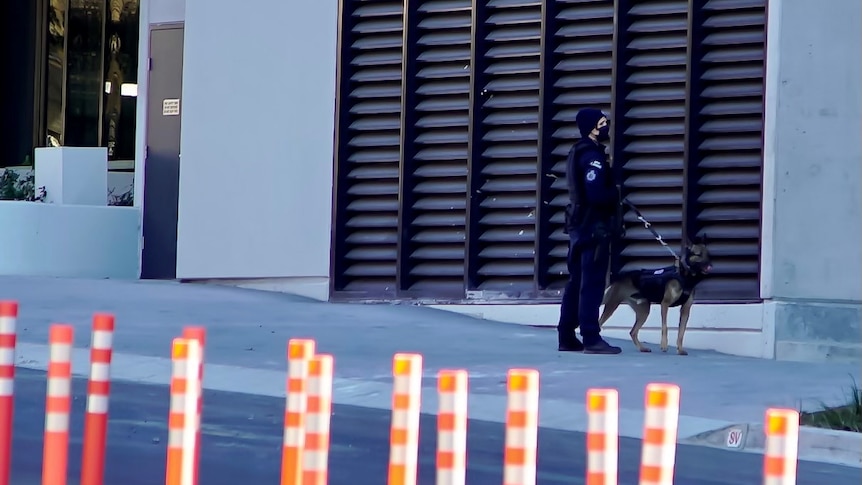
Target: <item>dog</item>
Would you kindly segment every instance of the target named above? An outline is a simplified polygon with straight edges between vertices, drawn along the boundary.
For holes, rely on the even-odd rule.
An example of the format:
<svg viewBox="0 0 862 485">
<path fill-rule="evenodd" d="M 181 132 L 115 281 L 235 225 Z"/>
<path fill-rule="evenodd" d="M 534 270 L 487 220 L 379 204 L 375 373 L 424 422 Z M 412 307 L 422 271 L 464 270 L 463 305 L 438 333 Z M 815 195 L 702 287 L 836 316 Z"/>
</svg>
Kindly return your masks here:
<svg viewBox="0 0 862 485">
<path fill-rule="evenodd" d="M 679 355 L 688 355 L 683 348 L 684 336 L 694 298 L 695 288 L 711 271 L 712 266 L 705 233 L 704 235 L 686 243 L 682 265 L 678 259 L 673 265 L 655 269 L 644 269 L 632 270 L 619 273 L 605 290 L 602 303 L 604 308 L 598 324 L 603 325 L 623 302 L 628 305 L 635 311 L 636 319 L 630 333 L 633 343 L 640 352 L 651 352 L 638 339 L 638 334 L 648 317 L 653 302 L 661 305 L 661 351 L 666 352 L 668 348 L 668 327 L 667 322 L 668 308 L 681 306 L 676 348 Z"/>
</svg>

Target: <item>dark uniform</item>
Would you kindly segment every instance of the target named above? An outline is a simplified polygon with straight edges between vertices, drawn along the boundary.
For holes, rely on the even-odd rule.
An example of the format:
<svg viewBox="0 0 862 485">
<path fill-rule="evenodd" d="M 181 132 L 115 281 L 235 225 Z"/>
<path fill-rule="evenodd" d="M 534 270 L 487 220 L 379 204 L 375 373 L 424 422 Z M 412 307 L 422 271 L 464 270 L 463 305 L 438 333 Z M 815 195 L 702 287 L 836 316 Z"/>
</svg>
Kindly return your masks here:
<svg viewBox="0 0 862 485">
<path fill-rule="evenodd" d="M 604 115 L 598 109 L 584 109 L 577 114 L 577 121 L 582 137 L 571 149 L 567 162 L 567 175 L 570 203 L 567 209 L 566 227 L 570 240 L 567 264 L 569 277 L 562 300 L 560 320 L 558 326 L 559 350 L 585 350 L 592 353 L 619 353 L 621 349 L 609 345 L 601 337 L 598 321 L 601 302 L 605 287 L 611 239 L 618 235 L 620 223 L 617 219 L 617 212 L 620 202 L 620 195 L 615 183 L 602 140 L 607 138 L 607 128 L 599 129 L 598 141 L 589 136 Z M 583 343 L 578 341 L 575 332 L 579 325 Z"/>
</svg>

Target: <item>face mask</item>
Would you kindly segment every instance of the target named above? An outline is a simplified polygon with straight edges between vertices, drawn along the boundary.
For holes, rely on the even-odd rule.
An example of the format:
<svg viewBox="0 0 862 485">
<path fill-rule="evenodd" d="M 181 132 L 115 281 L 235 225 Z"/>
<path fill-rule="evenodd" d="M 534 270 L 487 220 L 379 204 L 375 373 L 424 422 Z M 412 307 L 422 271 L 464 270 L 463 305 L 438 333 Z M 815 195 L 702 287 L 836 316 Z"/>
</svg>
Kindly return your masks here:
<svg viewBox="0 0 862 485">
<path fill-rule="evenodd" d="M 598 129 L 598 133 L 597 140 L 600 142 L 609 140 L 609 134 L 610 126 L 606 125 Z"/>
</svg>

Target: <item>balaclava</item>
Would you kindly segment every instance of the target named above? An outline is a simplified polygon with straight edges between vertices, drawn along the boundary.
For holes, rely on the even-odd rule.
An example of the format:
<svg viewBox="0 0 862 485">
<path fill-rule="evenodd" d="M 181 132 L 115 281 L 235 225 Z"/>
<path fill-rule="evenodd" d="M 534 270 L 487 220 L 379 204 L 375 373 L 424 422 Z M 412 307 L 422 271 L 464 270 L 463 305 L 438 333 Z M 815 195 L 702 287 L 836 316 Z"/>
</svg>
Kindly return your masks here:
<svg viewBox="0 0 862 485">
<path fill-rule="evenodd" d="M 602 111 L 594 108 L 585 108 L 580 110 L 576 116 L 576 120 L 580 133 L 583 138 L 587 138 L 593 129 L 595 129 L 598 122 L 601 118 L 605 116 Z M 597 141 L 601 142 L 608 139 L 608 129 L 604 129 L 604 132 L 601 130 Z"/>
</svg>

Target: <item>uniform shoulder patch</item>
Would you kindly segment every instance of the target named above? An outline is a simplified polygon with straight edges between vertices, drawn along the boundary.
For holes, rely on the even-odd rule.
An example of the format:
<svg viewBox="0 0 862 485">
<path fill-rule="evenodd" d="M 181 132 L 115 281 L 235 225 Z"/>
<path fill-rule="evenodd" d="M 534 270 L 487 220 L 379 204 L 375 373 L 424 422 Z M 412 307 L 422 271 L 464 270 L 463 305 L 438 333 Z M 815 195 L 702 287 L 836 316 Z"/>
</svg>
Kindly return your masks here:
<svg viewBox="0 0 862 485">
<path fill-rule="evenodd" d="M 593 160 L 595 161 L 591 161 L 589 165 L 598 169 L 602 169 L 603 168 L 602 163 L 598 160 Z"/>
<path fill-rule="evenodd" d="M 596 174 L 595 169 L 590 169 L 586 174 L 586 180 L 591 182 L 595 180 L 596 176 Z"/>
</svg>

